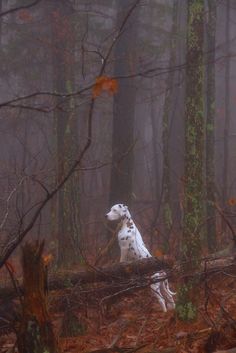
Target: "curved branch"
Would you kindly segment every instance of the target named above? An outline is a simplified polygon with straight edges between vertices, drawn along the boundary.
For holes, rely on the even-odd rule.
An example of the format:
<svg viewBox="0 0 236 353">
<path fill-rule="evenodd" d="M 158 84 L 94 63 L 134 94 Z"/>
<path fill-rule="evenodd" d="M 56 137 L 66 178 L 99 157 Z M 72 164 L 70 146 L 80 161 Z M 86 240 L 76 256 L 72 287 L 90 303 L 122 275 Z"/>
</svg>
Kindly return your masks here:
<svg viewBox="0 0 236 353">
<path fill-rule="evenodd" d="M 9 14 L 19 11 L 23 9 L 27 9 L 32 7 L 36 5 L 42 1 L 43 0 L 35 0 L 34 2 L 27 5 L 24 5 L 17 7 L 4 11 L 0 13 L 0 17 L 2 17 Z"/>
</svg>

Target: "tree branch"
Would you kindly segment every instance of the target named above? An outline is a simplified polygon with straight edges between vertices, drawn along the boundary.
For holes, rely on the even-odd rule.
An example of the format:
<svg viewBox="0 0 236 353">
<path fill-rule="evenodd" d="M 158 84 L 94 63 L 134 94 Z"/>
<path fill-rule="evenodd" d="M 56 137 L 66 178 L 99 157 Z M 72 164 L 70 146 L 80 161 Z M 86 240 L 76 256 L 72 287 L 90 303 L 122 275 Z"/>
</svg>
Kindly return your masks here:
<svg viewBox="0 0 236 353">
<path fill-rule="evenodd" d="M 4 11 L 0 13 L 0 17 L 2 17 L 9 14 L 14 13 L 23 9 L 28 9 L 36 5 L 42 1 L 43 0 L 35 0 L 35 1 L 27 5 L 24 5 L 17 7 Z"/>
</svg>

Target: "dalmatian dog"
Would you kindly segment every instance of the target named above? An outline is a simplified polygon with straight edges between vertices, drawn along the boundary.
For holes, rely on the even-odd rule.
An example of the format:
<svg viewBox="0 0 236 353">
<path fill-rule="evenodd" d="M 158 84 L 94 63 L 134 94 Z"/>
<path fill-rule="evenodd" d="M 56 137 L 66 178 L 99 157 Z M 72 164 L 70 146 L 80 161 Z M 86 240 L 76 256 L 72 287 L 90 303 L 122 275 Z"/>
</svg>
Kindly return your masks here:
<svg viewBox="0 0 236 353">
<path fill-rule="evenodd" d="M 110 212 L 106 213 L 106 218 L 111 221 L 115 221 L 116 220 L 120 221 L 120 229 L 118 233 L 118 240 L 121 252 L 120 262 L 130 262 L 139 259 L 144 258 L 148 258 L 152 256 L 146 247 L 143 241 L 140 233 L 134 222 L 131 217 L 128 207 L 122 204 L 117 204 L 112 206 Z M 175 303 L 173 297 L 174 293 L 169 288 L 168 280 L 166 278 L 165 280 L 166 274 L 164 271 L 159 271 L 152 276 L 152 278 L 160 280 L 163 279 L 162 281 L 151 284 L 151 288 L 153 292 L 157 298 L 160 304 L 163 311 L 165 312 L 169 309 L 175 309 Z"/>
</svg>

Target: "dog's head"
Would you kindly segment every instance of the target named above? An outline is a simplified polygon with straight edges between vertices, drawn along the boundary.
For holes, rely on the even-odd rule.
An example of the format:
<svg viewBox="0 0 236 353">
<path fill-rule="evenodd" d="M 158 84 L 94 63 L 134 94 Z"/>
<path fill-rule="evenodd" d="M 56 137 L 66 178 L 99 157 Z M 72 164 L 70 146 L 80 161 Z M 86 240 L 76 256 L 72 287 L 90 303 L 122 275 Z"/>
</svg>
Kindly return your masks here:
<svg viewBox="0 0 236 353">
<path fill-rule="evenodd" d="M 110 212 L 106 214 L 106 218 L 111 221 L 119 220 L 131 217 L 129 212 L 128 207 L 122 204 L 117 204 L 113 206 L 112 205 Z"/>
</svg>

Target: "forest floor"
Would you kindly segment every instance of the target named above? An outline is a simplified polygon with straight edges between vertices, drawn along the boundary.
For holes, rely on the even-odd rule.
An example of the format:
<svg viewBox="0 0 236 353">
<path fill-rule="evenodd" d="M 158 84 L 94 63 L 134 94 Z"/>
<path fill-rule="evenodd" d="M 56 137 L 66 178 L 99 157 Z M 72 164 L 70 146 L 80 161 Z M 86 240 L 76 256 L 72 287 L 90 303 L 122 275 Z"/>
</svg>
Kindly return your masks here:
<svg viewBox="0 0 236 353">
<path fill-rule="evenodd" d="M 148 353 L 182 353 L 195 352 L 208 353 L 236 347 L 236 287 L 235 274 L 221 272 L 214 275 L 201 283 L 200 287 L 196 289 L 199 299 L 198 319 L 194 322 L 185 323 L 178 320 L 174 311 L 163 313 L 156 299 L 148 288 L 139 291 L 128 296 L 121 297 L 108 307 L 101 306 L 101 298 L 105 296 L 101 293 L 101 287 L 92 286 L 83 287 L 82 297 L 79 290 L 68 289 L 50 292 L 49 298 L 51 315 L 54 327 L 62 353 L 87 353 L 91 352 L 102 353 L 129 352 Z M 0 336 L 0 353 L 11 352 L 15 338 L 13 334 Z M 81 332 L 74 337 L 68 337 L 68 331 L 72 324 Z M 177 288 L 176 284 L 171 283 L 171 289 Z"/>
</svg>

